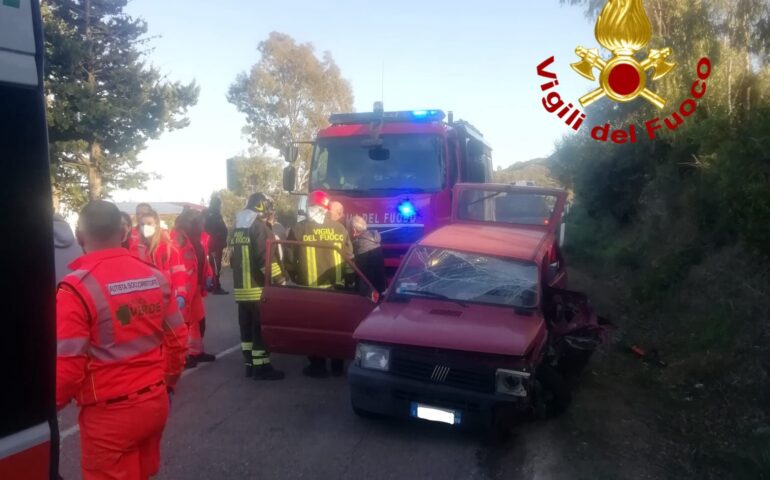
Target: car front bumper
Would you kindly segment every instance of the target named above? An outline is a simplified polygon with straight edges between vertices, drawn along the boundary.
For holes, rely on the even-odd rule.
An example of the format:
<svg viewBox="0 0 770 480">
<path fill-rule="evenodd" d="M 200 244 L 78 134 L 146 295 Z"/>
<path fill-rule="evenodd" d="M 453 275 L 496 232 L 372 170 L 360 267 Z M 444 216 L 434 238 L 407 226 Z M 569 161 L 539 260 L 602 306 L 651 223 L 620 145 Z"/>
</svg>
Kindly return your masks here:
<svg viewBox="0 0 770 480">
<path fill-rule="evenodd" d="M 452 410 L 461 414 L 460 426 L 472 428 L 491 428 L 499 421 L 526 414 L 531 411 L 529 398 L 512 397 L 488 393 L 482 393 L 409 379 L 374 370 L 364 369 L 354 364 L 350 366 L 348 374 L 351 394 L 351 401 L 354 408 L 378 414 L 412 419 L 412 403 Z"/>
</svg>

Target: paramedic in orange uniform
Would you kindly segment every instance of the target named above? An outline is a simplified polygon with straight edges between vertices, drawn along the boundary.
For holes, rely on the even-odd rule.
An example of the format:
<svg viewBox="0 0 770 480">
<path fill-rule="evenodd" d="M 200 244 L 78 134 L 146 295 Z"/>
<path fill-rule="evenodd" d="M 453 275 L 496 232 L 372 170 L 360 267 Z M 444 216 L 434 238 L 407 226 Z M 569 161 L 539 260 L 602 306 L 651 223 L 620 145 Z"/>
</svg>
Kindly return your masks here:
<svg viewBox="0 0 770 480">
<path fill-rule="evenodd" d="M 187 368 L 194 368 L 200 362 L 210 362 L 215 360 L 215 356 L 204 352 L 201 326 L 205 315 L 205 310 L 202 298 L 205 293 L 205 289 L 208 263 L 205 258 L 205 252 L 200 239 L 203 227 L 203 217 L 200 212 L 190 209 L 183 211 L 177 218 L 171 235 L 186 270 L 187 276 L 186 288 L 187 294 L 185 301 L 184 317 L 189 329 L 188 348 L 188 356 L 185 366 Z"/>
<path fill-rule="evenodd" d="M 85 480 L 108 479 L 144 480 L 158 472 L 160 461 L 160 442 L 168 414 L 169 400 L 183 367 L 186 348 L 187 329 L 172 294 L 172 289 L 164 273 L 133 256 L 120 245 L 123 235 L 119 211 L 115 205 L 104 201 L 92 201 L 81 211 L 76 236 L 85 253 L 69 266 L 74 271 L 62 280 L 57 290 L 57 370 L 56 403 L 60 410 L 74 398 L 80 407 L 79 422 L 81 433 L 82 475 Z"/>
</svg>

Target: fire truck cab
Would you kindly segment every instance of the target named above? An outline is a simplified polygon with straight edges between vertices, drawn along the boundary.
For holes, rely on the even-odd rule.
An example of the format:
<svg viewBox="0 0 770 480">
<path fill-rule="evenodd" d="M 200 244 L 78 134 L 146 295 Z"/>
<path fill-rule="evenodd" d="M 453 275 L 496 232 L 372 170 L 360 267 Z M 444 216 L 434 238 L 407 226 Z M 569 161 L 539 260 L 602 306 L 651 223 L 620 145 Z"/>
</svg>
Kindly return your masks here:
<svg viewBox="0 0 770 480">
<path fill-rule="evenodd" d="M 330 126 L 321 130 L 313 142 L 313 151 L 307 178 L 307 191 L 322 190 L 343 204 L 347 216 L 360 215 L 366 220 L 369 228 L 380 232 L 387 268 L 395 269 L 410 246 L 429 232 L 449 222 L 451 214 L 452 188 L 457 182 L 484 183 L 491 181 L 492 172 L 491 149 L 480 132 L 467 121 L 454 121 L 451 111 L 448 116 L 441 110 L 383 111 L 382 104 L 377 101 L 372 112 L 332 114 L 329 118 Z M 284 171 L 284 189 L 295 191 L 297 172 L 296 166 L 297 149 L 292 147 L 287 150 L 288 165 Z"/>
</svg>

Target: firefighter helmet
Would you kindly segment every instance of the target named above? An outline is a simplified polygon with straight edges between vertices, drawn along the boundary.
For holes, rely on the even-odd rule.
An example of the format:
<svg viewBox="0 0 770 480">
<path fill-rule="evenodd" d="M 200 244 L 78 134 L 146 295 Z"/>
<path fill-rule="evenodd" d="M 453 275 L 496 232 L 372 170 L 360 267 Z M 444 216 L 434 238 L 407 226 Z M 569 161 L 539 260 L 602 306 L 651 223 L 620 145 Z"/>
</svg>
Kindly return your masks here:
<svg viewBox="0 0 770 480">
<path fill-rule="evenodd" d="M 253 210 L 262 215 L 266 214 L 270 210 L 272 203 L 267 196 L 261 193 L 253 193 L 248 199 L 247 203 L 246 208 Z"/>
<path fill-rule="evenodd" d="M 308 196 L 308 206 L 317 205 L 328 211 L 330 204 L 330 199 L 328 195 L 324 192 L 320 190 L 312 191 Z"/>
</svg>

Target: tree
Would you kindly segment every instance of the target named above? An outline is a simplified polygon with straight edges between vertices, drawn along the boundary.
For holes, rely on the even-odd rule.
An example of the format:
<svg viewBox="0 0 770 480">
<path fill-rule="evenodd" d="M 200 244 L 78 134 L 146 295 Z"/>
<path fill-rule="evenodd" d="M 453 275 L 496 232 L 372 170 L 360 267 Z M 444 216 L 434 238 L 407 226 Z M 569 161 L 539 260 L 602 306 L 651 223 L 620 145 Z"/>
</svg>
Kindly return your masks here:
<svg viewBox="0 0 770 480">
<path fill-rule="evenodd" d="M 314 47 L 310 43 L 298 44 L 291 36 L 273 31 L 266 40 L 261 42 L 258 47 L 261 57 L 248 73 L 239 74 L 229 90 L 227 98 L 241 113 L 245 114 L 247 123 L 244 129 L 253 144 L 283 150 L 292 140 L 310 140 L 316 131 L 328 124 L 328 114 L 352 110 L 353 97 L 350 83 L 341 77 L 341 73 L 329 52 L 325 52 L 320 59 L 315 55 Z M 306 161 L 309 155 L 307 151 L 302 151 L 302 158 Z"/>
<path fill-rule="evenodd" d="M 164 131 L 188 126 L 187 109 L 196 103 L 199 90 L 194 81 L 188 84 L 167 81 L 156 68 L 147 65 L 145 55 L 147 48 L 147 24 L 141 19 L 132 17 L 123 12 L 128 0 L 43 0 L 42 9 L 45 24 L 46 78 L 49 133 L 54 194 L 75 208 L 87 198 L 104 198 L 112 189 L 140 187 L 149 178 L 148 174 L 137 170 L 140 163 L 137 157 L 150 139 L 158 138 Z"/>
<path fill-rule="evenodd" d="M 251 194 L 259 192 L 267 195 L 273 200 L 279 220 L 285 225 L 292 225 L 296 216 L 296 202 L 292 196 L 282 189 L 282 168 L 281 161 L 267 156 L 254 150 L 247 156 L 234 157 L 237 183 L 226 198 L 236 198 L 231 203 L 237 206 L 239 211 L 244 206 L 246 198 Z"/>
</svg>

